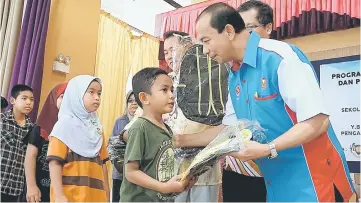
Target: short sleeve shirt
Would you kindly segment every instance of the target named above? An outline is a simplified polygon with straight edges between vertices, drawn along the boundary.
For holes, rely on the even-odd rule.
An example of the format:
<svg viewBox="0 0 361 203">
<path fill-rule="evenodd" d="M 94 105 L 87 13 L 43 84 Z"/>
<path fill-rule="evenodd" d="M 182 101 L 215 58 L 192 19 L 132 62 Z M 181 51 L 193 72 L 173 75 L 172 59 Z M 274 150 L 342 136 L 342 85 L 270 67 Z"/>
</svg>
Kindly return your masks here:
<svg viewBox="0 0 361 203">
<path fill-rule="evenodd" d="M 24 140 L 25 145 L 26 144 L 30 144 L 34 146 L 38 149 L 38 151 L 36 159 L 36 183 L 41 192 L 41 197 L 42 201 L 49 202 L 50 200 L 49 194 L 50 190 L 49 164 L 46 159 L 49 142 L 46 138 L 42 136 L 44 130 L 41 129 L 40 126 L 34 126 L 31 131 L 27 134 Z M 22 195 L 21 196 L 21 201 L 26 201 L 27 186 L 24 186 L 24 190 Z"/>
<path fill-rule="evenodd" d="M 296 46 L 275 40 L 263 39 L 253 31 L 248 39 L 241 68 L 229 72 L 229 93 L 231 102 L 227 107 L 223 123 L 227 125 L 238 119 L 244 119 L 256 121 L 264 128 L 267 142 L 274 140 L 281 136 L 295 125 L 320 114 L 328 114 L 323 104 L 323 99 L 315 71 L 304 53 Z M 261 170 L 265 180 L 267 189 L 267 201 L 308 202 L 334 202 L 334 185 L 336 185 L 343 197 L 348 200 L 352 193 L 352 187 L 343 150 L 330 124 L 326 131 L 316 138 L 302 145 L 287 149 L 278 152 L 278 157 L 274 159 L 262 158 L 255 160 Z"/>
<path fill-rule="evenodd" d="M 108 159 L 108 155 L 103 136 L 103 142 L 98 156 L 91 158 L 84 157 L 72 151 L 61 141 L 55 137 L 50 137 L 47 159 L 48 161 L 57 160 L 63 164 L 63 169 L 62 182 L 65 195 L 68 198 L 69 202 L 107 202 L 104 180 L 103 165 Z M 50 200 L 51 202 L 55 201 L 55 195 L 51 187 L 50 196 Z"/>
<path fill-rule="evenodd" d="M 26 145 L 23 140 L 29 131 L 33 126 L 33 124 L 27 116 L 24 126 L 19 126 L 13 115 L 13 111 L 11 110 L 4 113 L 1 113 L 0 125 L 1 127 L 1 157 L 0 155 L 1 163 L 1 192 L 8 195 L 16 196 L 20 195 L 23 189 L 25 181 L 25 175 L 24 164 L 26 149 Z"/>
<path fill-rule="evenodd" d="M 172 133 L 169 127 L 167 131 L 159 127 L 143 117 L 139 117 L 133 124 L 128 131 L 128 141 L 125 154 L 125 165 L 130 162 L 134 161 L 138 161 L 140 170 L 149 176 L 161 182 L 165 182 L 172 178 L 175 175 L 174 170 L 174 152 L 172 144 Z M 143 202 L 154 201 L 152 202 L 174 201 L 174 196 L 157 192 L 140 186 L 130 182 L 124 177 L 121 188 L 121 202 L 130 202 L 139 201 Z"/>
</svg>

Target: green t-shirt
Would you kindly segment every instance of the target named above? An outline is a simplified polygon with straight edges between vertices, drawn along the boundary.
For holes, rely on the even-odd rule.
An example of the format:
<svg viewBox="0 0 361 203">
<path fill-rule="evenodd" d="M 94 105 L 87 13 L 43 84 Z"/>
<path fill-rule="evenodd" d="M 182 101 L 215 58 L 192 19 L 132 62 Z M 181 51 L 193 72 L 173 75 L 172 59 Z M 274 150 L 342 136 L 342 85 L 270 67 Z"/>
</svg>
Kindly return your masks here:
<svg viewBox="0 0 361 203">
<path fill-rule="evenodd" d="M 134 123 L 128 131 L 128 141 L 125 154 L 125 164 L 131 161 L 139 161 L 140 170 L 149 176 L 161 182 L 165 182 L 172 178 L 175 175 L 174 170 L 174 152 L 172 144 L 172 133 L 168 125 L 169 132 L 168 132 L 144 118 L 140 117 Z M 120 192 L 121 202 L 143 202 L 154 201 L 158 202 L 163 201 L 170 202 L 174 201 L 174 196 L 166 194 L 162 194 L 156 191 L 151 190 L 132 183 L 127 180 L 124 174 Z"/>
</svg>

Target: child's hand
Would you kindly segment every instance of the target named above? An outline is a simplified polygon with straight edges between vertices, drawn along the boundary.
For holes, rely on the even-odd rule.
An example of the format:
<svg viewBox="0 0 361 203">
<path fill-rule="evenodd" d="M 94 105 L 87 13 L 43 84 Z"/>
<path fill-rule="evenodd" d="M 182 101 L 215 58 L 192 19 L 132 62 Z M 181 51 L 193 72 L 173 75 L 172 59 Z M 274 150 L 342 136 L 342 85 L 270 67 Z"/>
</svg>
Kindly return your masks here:
<svg viewBox="0 0 361 203">
<path fill-rule="evenodd" d="M 68 202 L 68 200 L 66 196 L 64 194 L 63 196 L 55 197 L 55 202 Z"/>
<path fill-rule="evenodd" d="M 31 187 L 27 187 L 27 192 L 26 196 L 27 202 L 35 202 L 37 203 L 41 201 L 41 193 L 39 189 L 36 185 L 35 185 Z"/>
<path fill-rule="evenodd" d="M 177 175 L 170 179 L 168 182 L 164 183 L 163 184 L 163 188 L 162 193 L 166 194 L 170 193 L 174 193 L 175 192 L 179 193 L 184 191 L 189 182 L 188 180 L 180 182 L 181 176 L 182 175 Z"/>
</svg>

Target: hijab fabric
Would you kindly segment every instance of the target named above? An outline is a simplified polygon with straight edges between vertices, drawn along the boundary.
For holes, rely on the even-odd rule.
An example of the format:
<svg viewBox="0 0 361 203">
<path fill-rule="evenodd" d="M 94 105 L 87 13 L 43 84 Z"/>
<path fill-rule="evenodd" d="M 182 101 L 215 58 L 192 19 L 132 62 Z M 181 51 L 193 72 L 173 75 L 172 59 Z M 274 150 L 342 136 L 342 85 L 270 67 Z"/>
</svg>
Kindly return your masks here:
<svg viewBox="0 0 361 203">
<path fill-rule="evenodd" d="M 133 93 L 133 92 L 131 89 L 126 95 L 126 99 L 125 110 L 125 114 L 123 115 L 127 115 L 130 121 L 131 120 L 132 120 L 134 116 L 132 114 L 131 116 L 129 112 L 128 111 L 128 101 L 130 97 Z"/>
<path fill-rule="evenodd" d="M 45 139 L 47 140 L 49 135 L 58 119 L 58 114 L 59 110 L 57 107 L 57 99 L 61 96 L 59 95 L 63 94 L 67 86 L 67 83 L 61 83 L 54 87 L 49 94 L 45 102 L 43 107 L 37 120 L 37 125 L 40 126 L 41 130 L 41 136 Z"/>
<path fill-rule="evenodd" d="M 96 80 L 101 84 L 100 79 L 89 75 L 79 75 L 70 80 L 66 89 L 64 95 L 58 116 L 58 120 L 53 129 L 50 136 L 54 136 L 65 144 L 72 151 L 84 157 L 92 158 L 98 156 L 103 141 L 102 136 L 102 127 L 97 116 L 96 112 L 89 113 L 84 106 L 83 97 L 92 81 Z"/>
</svg>

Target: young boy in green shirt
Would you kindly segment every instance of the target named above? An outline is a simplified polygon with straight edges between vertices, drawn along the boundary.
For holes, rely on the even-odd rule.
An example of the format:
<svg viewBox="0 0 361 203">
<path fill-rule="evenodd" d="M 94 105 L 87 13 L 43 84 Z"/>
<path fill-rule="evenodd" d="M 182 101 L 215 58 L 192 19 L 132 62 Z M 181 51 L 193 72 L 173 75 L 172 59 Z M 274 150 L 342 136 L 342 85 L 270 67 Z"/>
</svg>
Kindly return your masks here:
<svg viewBox="0 0 361 203">
<path fill-rule="evenodd" d="M 144 202 L 153 201 L 158 202 L 163 201 L 172 202 L 175 197 L 171 193 L 183 192 L 189 183 L 189 180 L 183 182 L 179 182 L 180 177 L 176 175 L 174 168 L 174 153 L 172 143 L 172 130 L 163 122 L 162 115 L 171 112 L 174 106 L 173 84 L 171 79 L 164 70 L 157 68 L 145 68 L 134 75 L 132 82 L 135 99 L 140 107 L 143 109 L 143 116 L 138 118 L 128 131 L 128 141 L 125 156 L 125 174 L 121 188 L 121 202 Z"/>
</svg>

